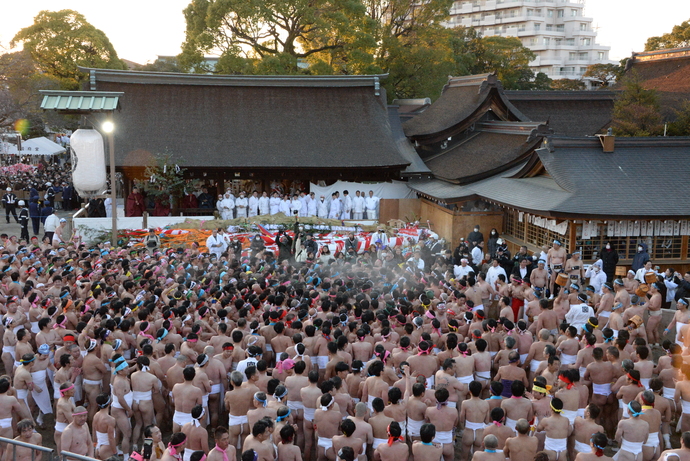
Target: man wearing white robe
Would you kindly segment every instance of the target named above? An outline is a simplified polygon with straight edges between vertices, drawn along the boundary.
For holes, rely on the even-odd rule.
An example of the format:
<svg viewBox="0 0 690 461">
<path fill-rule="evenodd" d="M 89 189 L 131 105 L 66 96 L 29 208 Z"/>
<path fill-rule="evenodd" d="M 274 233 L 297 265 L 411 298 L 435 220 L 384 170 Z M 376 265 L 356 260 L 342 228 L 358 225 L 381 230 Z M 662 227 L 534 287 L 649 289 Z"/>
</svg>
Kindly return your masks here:
<svg viewBox="0 0 690 461">
<path fill-rule="evenodd" d="M 342 210 L 341 201 L 339 197 L 339 193 L 336 192 L 332 194 L 330 205 L 330 209 L 328 217 L 330 219 L 339 219 Z"/>
<path fill-rule="evenodd" d="M 270 214 L 273 215 L 278 214 L 280 211 L 280 206 L 281 200 L 277 192 L 273 192 L 271 197 L 269 200 L 269 204 Z"/>
<path fill-rule="evenodd" d="M 217 229 L 213 229 L 211 235 L 207 238 L 206 245 L 210 253 L 215 255 L 219 258 L 224 251 L 226 247 L 225 240 L 223 236 L 219 235 Z"/>
<path fill-rule="evenodd" d="M 353 219 L 358 220 L 362 220 L 364 215 L 365 202 L 364 198 L 359 190 L 356 191 L 356 196 L 352 199 L 353 201 L 352 208 L 353 206 Z"/>
<path fill-rule="evenodd" d="M 261 215 L 267 215 L 269 214 L 270 206 L 270 200 L 266 191 L 264 191 L 259 199 L 259 205 L 258 203 L 259 213 Z"/>
<path fill-rule="evenodd" d="M 374 219 L 374 220 L 378 219 L 378 213 L 379 197 L 375 196 L 372 190 L 369 190 L 369 196 L 365 200 L 365 204 L 367 216 L 367 219 L 371 220 Z"/>
<path fill-rule="evenodd" d="M 319 200 L 317 203 L 317 216 L 322 219 L 326 219 L 328 216 L 329 207 L 324 195 L 321 195 Z"/>
<path fill-rule="evenodd" d="M 235 200 L 236 212 L 236 218 L 246 218 L 247 216 L 248 200 L 244 191 L 241 191 L 239 197 Z"/>
<path fill-rule="evenodd" d="M 289 197 L 286 193 L 280 203 L 280 212 L 286 215 L 286 216 L 290 216 L 291 214 L 291 200 L 290 202 Z"/>
<path fill-rule="evenodd" d="M 234 200 L 231 198 L 231 194 L 228 192 L 226 192 L 222 199 L 218 203 L 222 219 L 225 220 L 229 220 L 233 219 L 233 213 L 235 206 Z"/>
<path fill-rule="evenodd" d="M 352 200 L 347 190 L 344 190 L 343 194 L 342 203 L 342 210 L 341 219 L 345 220 L 346 219 L 351 219 L 352 204 Z"/>
<path fill-rule="evenodd" d="M 293 215 L 294 215 L 296 210 L 298 216 L 303 216 L 302 209 L 302 202 L 297 194 L 296 193 L 293 197 L 291 204 L 291 210 Z"/>
<path fill-rule="evenodd" d="M 307 213 L 307 217 L 313 217 L 317 215 L 317 203 L 314 192 L 311 192 L 309 197 Z"/>
<path fill-rule="evenodd" d="M 248 200 L 248 215 L 249 217 L 253 217 L 258 215 L 259 201 L 259 196 L 257 191 L 253 191 L 252 195 Z"/>
<path fill-rule="evenodd" d="M 308 215 L 308 210 L 309 196 L 302 191 L 299 196 L 299 200 L 301 203 L 301 207 L 299 211 L 299 216 L 302 217 L 307 217 Z"/>
</svg>

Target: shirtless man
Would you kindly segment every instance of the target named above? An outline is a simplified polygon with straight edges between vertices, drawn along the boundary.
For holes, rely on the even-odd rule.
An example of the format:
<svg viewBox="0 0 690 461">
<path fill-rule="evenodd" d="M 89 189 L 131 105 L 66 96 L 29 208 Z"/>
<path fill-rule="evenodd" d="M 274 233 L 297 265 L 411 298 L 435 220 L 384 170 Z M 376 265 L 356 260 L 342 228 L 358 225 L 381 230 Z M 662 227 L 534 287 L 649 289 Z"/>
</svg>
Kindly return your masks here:
<svg viewBox="0 0 690 461">
<path fill-rule="evenodd" d="M 197 405 L 202 404 L 202 390 L 193 384 L 194 379 L 196 375 L 196 370 L 192 367 L 186 367 L 183 371 L 184 382 L 175 384 L 172 390 L 172 395 L 175 411 L 173 418 L 173 432 L 180 432 L 182 427 L 192 421 L 191 410 Z M 226 395 L 226 407 L 231 408 L 228 404 Z M 230 426 L 234 424 L 231 421 Z"/>
<path fill-rule="evenodd" d="M 550 287 L 549 285 L 551 296 L 552 299 L 554 295 L 554 286 L 557 274 L 563 271 L 565 262 L 567 255 L 565 248 L 562 248 L 560 241 L 554 239 L 552 249 L 551 247 L 547 253 L 546 265 L 551 269 Z"/>
<path fill-rule="evenodd" d="M 567 260 L 565 265 L 564 270 L 568 275 L 571 282 L 578 283 L 578 285 L 583 278 L 584 280 L 584 272 L 583 263 L 580 258 L 582 253 L 578 250 L 573 252 L 571 258 Z"/>
<path fill-rule="evenodd" d="M 549 340 L 551 333 L 546 329 L 541 329 L 539 332 L 539 340 L 531 344 L 527 358 L 522 365 L 525 369 L 530 369 L 530 379 L 532 381 L 541 364 L 541 362 L 545 360 L 544 350 L 546 345 L 552 345 Z"/>
<path fill-rule="evenodd" d="M 200 422 L 201 419 L 206 417 L 205 410 L 202 405 L 198 404 L 192 408 L 191 412 L 192 420 L 184 425 L 180 431 L 187 435 L 185 450 L 183 460 L 186 461 L 190 461 L 191 454 L 195 451 L 202 451 L 205 453 L 209 453 L 208 442 L 209 435 L 205 427 Z"/>
<path fill-rule="evenodd" d="M 565 332 L 565 340 L 558 345 L 557 349 L 560 354 L 562 369 L 571 368 L 576 364 L 578 351 L 580 346 L 578 338 L 577 339 L 578 329 L 574 326 L 569 326 Z"/>
<path fill-rule="evenodd" d="M 457 409 L 449 408 L 447 404 L 449 393 L 447 389 L 438 389 L 434 394 L 437 401 L 437 407 L 431 407 L 426 410 L 425 415 L 427 421 L 434 425 L 437 429 L 436 437 L 434 442 L 443 444 L 443 455 L 444 461 L 452 461 L 454 456 L 454 449 L 453 430 L 457 423 L 458 419 L 458 414 Z"/>
<path fill-rule="evenodd" d="M 619 309 L 621 313 L 625 311 L 630 305 L 631 296 L 629 292 L 625 289 L 624 282 L 620 279 L 616 279 L 614 282 L 614 296 L 613 307 Z"/>
<path fill-rule="evenodd" d="M 8 379 L 0 379 L 0 436 L 6 438 L 12 438 L 13 434 L 13 429 L 12 422 L 14 414 L 22 416 L 26 418 L 31 416 L 28 412 L 15 396 L 6 394 L 10 387 L 10 383 Z M 6 446 L 5 444 L 0 444 L 0 459 L 2 459 Z"/>
<path fill-rule="evenodd" d="M 680 437 L 681 447 L 680 449 L 668 449 L 660 455 L 659 459 L 663 460 L 684 461 L 690 461 L 690 432 L 682 432 L 682 436 Z"/>
<path fill-rule="evenodd" d="M 533 331 L 540 331 L 545 328 L 555 340 L 558 332 L 559 320 L 558 315 L 554 309 L 554 305 L 556 301 L 551 302 L 551 301 L 544 299 L 540 299 L 539 302 L 540 311 Z"/>
<path fill-rule="evenodd" d="M 517 435 L 516 437 L 512 437 L 507 439 L 504 446 L 504 456 L 512 461 L 533 461 L 537 452 L 539 441 L 536 437 L 530 437 L 530 424 L 526 419 L 522 418 L 517 421 L 515 428 Z"/>
<path fill-rule="evenodd" d="M 94 447 L 89 429 L 86 423 L 88 412 L 84 407 L 80 406 L 75 408 L 72 421 L 65 429 L 61 437 L 61 450 L 68 451 L 77 454 L 94 458 Z"/>
<path fill-rule="evenodd" d="M 362 453 L 359 458 L 359 461 L 366 461 L 367 447 L 373 443 L 373 430 L 371 425 L 365 419 L 368 415 L 366 403 L 360 402 L 355 405 L 355 415 L 347 418 L 351 420 L 355 423 L 355 429 L 352 435 L 352 437 L 362 440 Z M 408 422 L 408 435 L 410 432 L 410 427 Z M 410 406 L 410 402 L 408 402 L 408 411 Z"/>
<path fill-rule="evenodd" d="M 502 450 L 499 449 L 499 443 L 498 438 L 494 435 L 485 435 L 484 439 L 483 444 L 485 448 L 484 451 L 479 451 L 475 452 L 473 456 L 472 461 L 503 461 L 506 459 L 505 455 Z"/>
<path fill-rule="evenodd" d="M 651 346 L 659 346 L 660 341 L 659 328 L 662 313 L 661 309 L 663 300 L 660 291 L 662 283 L 660 282 L 655 282 L 649 285 L 649 293 L 651 297 L 645 305 L 645 307 L 649 314 L 649 316 L 646 322 L 646 332 L 648 341 Z"/>
<path fill-rule="evenodd" d="M 334 436 L 332 441 L 333 443 L 332 448 L 334 456 L 338 454 L 342 448 L 348 446 L 352 448 L 356 457 L 364 455 L 363 446 L 366 447 L 366 439 L 363 440 L 353 436 L 356 429 L 355 421 L 345 418 L 340 424 L 340 428 L 343 435 L 338 435 Z"/>
<path fill-rule="evenodd" d="M 88 422 L 92 421 L 97 409 L 96 399 L 102 391 L 102 380 L 107 371 L 103 362 L 99 356 L 100 348 L 96 340 L 88 339 L 86 346 L 87 355 L 83 358 L 83 388 L 88 410 Z"/>
<path fill-rule="evenodd" d="M 383 362 L 376 360 L 371 362 L 368 369 L 369 377 L 364 382 L 362 390 L 361 400 L 366 402 L 370 410 L 372 410 L 371 404 L 375 398 L 387 399 L 389 384 L 383 379 L 382 374 L 384 367 Z M 433 359 L 436 364 L 436 358 L 432 356 L 426 356 Z M 433 381 L 434 378 L 432 373 L 431 380 Z M 434 369 L 437 367 L 437 364 Z"/>
<path fill-rule="evenodd" d="M 474 381 L 469 384 L 469 390 L 472 397 L 468 400 L 462 400 L 460 408 L 459 421 L 464 422 L 464 426 L 461 449 L 460 460 L 467 461 L 471 456 L 472 450 L 476 451 L 480 450 L 483 437 L 483 430 L 485 426 L 489 421 L 489 406 L 488 402 L 480 398 L 482 387 L 481 383 Z"/>
<path fill-rule="evenodd" d="M 243 456 L 246 451 L 252 450 L 256 453 L 253 458 L 257 461 L 275 461 L 276 455 L 272 443 L 270 443 L 270 437 L 269 427 L 265 421 L 262 420 L 255 423 L 250 434 L 246 437 L 243 443 Z M 268 441 L 269 443 L 264 443 Z"/>
<path fill-rule="evenodd" d="M 565 417 L 568 419 L 571 426 L 574 424 L 580 404 L 580 391 L 575 385 L 575 375 L 579 374 L 578 370 L 570 369 L 562 370 L 558 377 L 558 391 L 554 394 L 562 403 L 560 415 Z"/>
<path fill-rule="evenodd" d="M 407 360 L 410 366 L 410 372 L 414 375 L 416 374 L 425 376 L 427 380 L 427 387 L 432 388 L 434 384 L 434 375 L 438 368 L 438 364 L 435 356 L 431 355 L 434 345 L 426 341 L 421 341 L 418 346 L 419 351 L 418 355 L 409 357 Z"/>
<path fill-rule="evenodd" d="M 280 429 L 280 443 L 278 444 L 277 455 L 281 461 L 302 461 L 302 453 L 299 447 L 293 443 L 295 436 L 295 432 L 294 426 L 287 424 Z M 234 458 L 231 458 L 234 461 Z"/>
<path fill-rule="evenodd" d="M 42 446 L 42 435 L 35 430 L 34 422 L 30 419 L 23 419 L 17 423 L 17 430 L 19 434 L 14 440 L 33 445 Z M 32 461 L 42 458 L 42 453 L 39 451 L 17 445 L 13 447 L 13 461 Z M 10 459 L 9 452 L 6 459 Z"/>
<path fill-rule="evenodd" d="M 647 390 L 638 395 L 637 401 L 642 405 L 642 414 L 639 418 L 649 423 L 649 435 L 643 446 L 643 457 L 645 461 L 650 461 L 653 459 L 657 459 L 661 451 L 661 436 L 660 436 L 662 420 L 662 414 L 658 409 L 654 408 L 655 395 L 651 390 Z"/>
<path fill-rule="evenodd" d="M 525 388 L 529 383 L 524 369 L 519 368 L 519 360 L 520 358 L 518 352 L 514 351 L 509 354 L 509 364 L 500 368 L 494 378 L 494 381 L 499 381 L 504 385 L 503 396 L 507 398 L 511 397 L 511 385 L 514 380 L 520 381 L 524 384 Z"/>
<path fill-rule="evenodd" d="M 322 392 L 317 386 L 319 379 L 318 371 L 313 370 L 308 373 L 308 379 L 309 385 L 300 389 L 300 395 L 303 407 L 304 452 L 306 461 L 311 460 L 311 452 L 314 442 L 314 417 L 318 399 L 322 396 Z"/>
<path fill-rule="evenodd" d="M 75 405 L 73 399 L 75 391 L 73 384 L 69 382 L 61 384 L 59 391 L 60 395 L 61 395 L 56 404 L 55 421 L 56 419 L 54 438 L 57 448 L 60 449 L 61 445 L 61 436 L 68 424 L 72 422 L 73 418 L 72 415 L 75 409 Z"/>
<path fill-rule="evenodd" d="M 245 375 L 248 370 L 253 378 L 243 382 L 244 377 L 242 373 L 238 371 L 232 371 L 230 378 L 231 378 L 232 390 L 227 391 L 224 398 L 225 407 L 229 414 L 229 431 L 230 443 L 237 451 L 241 451 L 241 442 L 249 433 L 249 427 L 247 421 L 247 413 L 250 407 L 253 406 L 253 395 L 260 390 L 255 384 L 257 378 L 256 369 L 252 366 L 245 369 Z M 198 403 L 202 403 L 200 399 Z"/>
<path fill-rule="evenodd" d="M 533 407 L 531 401 L 524 397 L 525 390 L 525 386 L 523 382 L 518 380 L 512 382 L 511 388 L 512 396 L 508 399 L 504 399 L 501 403 L 501 408 L 504 410 L 506 419 L 505 425 L 515 430 L 517 422 L 520 418 L 525 418 L 528 420 L 532 420 L 533 416 Z"/>
<path fill-rule="evenodd" d="M 435 389 L 447 388 L 449 392 L 448 406 L 452 408 L 457 408 L 458 401 L 464 399 L 466 395 L 464 386 L 458 380 L 455 376 L 455 360 L 448 358 L 443 363 L 441 369 L 435 374 Z"/>
<path fill-rule="evenodd" d="M 435 426 L 432 424 L 426 423 L 421 426 L 420 430 L 421 440 L 415 441 L 412 444 L 412 455 L 415 461 L 437 461 L 442 458 L 443 449 L 442 445 L 437 443 L 433 443 L 436 433 Z"/>
<path fill-rule="evenodd" d="M 405 438 L 401 435 L 402 433 L 401 428 L 398 422 L 392 421 L 388 427 L 388 442 L 386 443 L 379 444 L 374 453 L 374 460 L 379 461 L 397 461 L 409 458 L 409 451 L 408 447 L 405 443 Z"/>
<path fill-rule="evenodd" d="M 640 403 L 636 401 L 632 401 L 627 404 L 630 416 L 631 418 L 623 419 L 618 423 L 615 439 L 619 445 L 620 449 L 616 456 L 617 460 L 624 461 L 639 461 L 642 459 L 643 445 L 648 439 L 650 431 L 649 423 L 640 417 L 642 414 L 642 409 Z"/>
<path fill-rule="evenodd" d="M 132 431 L 130 419 L 132 415 L 132 398 L 131 385 L 128 376 L 128 364 L 122 356 L 116 354 L 113 359 L 113 366 L 115 375 L 112 384 L 112 396 L 111 415 L 115 418 L 118 429 L 122 436 L 121 446 L 124 453 L 130 453 L 131 429 Z"/>
<path fill-rule="evenodd" d="M 590 450 L 587 452 L 579 452 L 574 461 L 613 461 L 613 458 L 604 455 L 604 450 L 607 446 L 608 440 L 605 434 L 601 432 L 593 433 L 589 440 L 589 444 Z"/>
<path fill-rule="evenodd" d="M 488 389 L 491 381 L 491 358 L 490 353 L 486 351 L 488 345 L 486 340 L 479 338 L 474 343 L 477 352 L 473 352 L 471 356 L 474 360 L 475 379 L 482 384 L 485 394 L 488 393 Z"/>
<path fill-rule="evenodd" d="M 604 361 L 604 353 L 603 349 L 599 347 L 595 347 L 592 352 L 593 362 L 587 365 L 585 373 L 583 377 L 585 381 L 591 382 L 592 388 L 592 403 L 596 405 L 600 408 L 604 408 L 608 404 L 614 403 L 614 399 L 611 393 L 611 384 L 615 379 L 615 371 L 613 365 L 608 361 Z"/>
<path fill-rule="evenodd" d="M 546 289 L 548 284 L 549 276 L 548 272 L 545 267 L 546 261 L 540 258 L 537 262 L 537 268 L 533 269 L 530 275 L 530 283 L 533 288 L 538 288 L 542 291 Z"/>
<path fill-rule="evenodd" d="M 235 447 L 230 442 L 230 436 L 228 430 L 222 426 L 217 426 L 214 433 L 215 447 L 208 452 L 207 461 L 235 461 L 237 457 Z M 300 461 L 300 459 L 290 460 L 293 461 Z"/>
<path fill-rule="evenodd" d="M 33 380 L 31 373 L 35 358 L 34 354 L 29 353 L 22 356 L 20 361 L 21 365 L 15 369 L 13 382 L 17 398 L 26 410 L 23 413 L 27 415 L 31 418 L 31 414 L 28 397 L 29 391 L 34 390 L 38 392 L 43 391 L 38 388 L 34 389 Z"/>
<path fill-rule="evenodd" d="M 565 461 L 567 452 L 567 440 L 572 432 L 572 427 L 567 419 L 561 415 L 563 407 L 563 403 L 559 398 L 554 397 L 551 402 L 552 415 L 539 421 L 537 428 L 537 432 L 545 431 L 545 436 L 544 450 L 548 455 L 550 461 Z"/>
<path fill-rule="evenodd" d="M 138 445 L 143 428 L 153 424 L 154 418 L 154 412 L 153 395 L 161 392 L 159 379 L 154 374 L 150 372 L 150 361 L 148 357 L 144 356 L 137 357 L 137 370 L 131 375 L 132 401 L 132 408 L 135 419 L 135 424 L 132 435 L 132 439 L 133 443 Z"/>
<path fill-rule="evenodd" d="M 203 351 L 209 358 L 209 362 L 204 368 L 207 376 L 210 381 L 210 392 L 208 398 L 208 409 L 210 417 L 210 427 L 217 427 L 223 389 L 227 387 L 227 371 L 224 363 L 214 355 L 215 349 L 208 345 Z"/>
<path fill-rule="evenodd" d="M 607 281 L 602 286 L 602 295 L 596 308 L 596 314 L 600 325 L 604 327 L 607 325 L 610 316 L 614 301 L 614 288 L 613 281 Z"/>
<path fill-rule="evenodd" d="M 116 423 L 116 419 L 109 414 L 111 402 L 111 398 L 110 394 L 101 393 L 97 396 L 96 400 L 98 407 L 98 411 L 94 416 L 92 426 L 92 436 L 96 441 L 95 454 L 98 459 L 105 460 L 112 456 L 117 454 Z"/>
<path fill-rule="evenodd" d="M 600 432 L 604 432 L 604 428 L 596 422 L 596 421 L 600 414 L 600 408 L 594 404 L 589 404 L 585 410 L 585 414 L 584 418 L 578 416 L 573 425 L 573 431 L 571 436 L 574 443 L 574 449 L 575 453 L 589 453 L 591 449 L 589 442 L 593 433 Z"/>
<path fill-rule="evenodd" d="M 328 455 L 329 450 L 332 454 L 332 438 L 336 435 L 338 435 L 340 423 L 342 419 L 339 409 L 335 407 L 335 398 L 330 394 L 323 394 L 319 400 L 319 406 L 316 410 L 314 415 L 313 426 L 318 440 L 317 447 L 317 457 L 318 461 L 325 461 L 327 458 L 332 459 L 332 455 Z"/>
<path fill-rule="evenodd" d="M 294 374 L 289 374 L 285 379 L 285 385 L 288 391 L 287 401 L 287 405 L 290 410 L 294 422 L 299 427 L 303 426 L 304 405 L 302 401 L 301 392 L 301 388 L 306 388 L 309 384 L 308 376 L 303 375 L 307 364 L 301 360 L 296 362 L 293 370 Z M 296 443 L 300 448 L 304 448 L 304 431 L 296 431 Z"/>
<path fill-rule="evenodd" d="M 202 406 L 203 406 L 207 416 L 209 415 L 208 404 L 209 406 L 209 395 L 211 391 L 211 381 L 206 372 L 210 360 L 210 356 L 204 353 L 202 353 L 197 356 L 196 367 L 196 373 L 193 382 L 194 386 L 200 390 L 202 395 Z M 206 428 L 207 418 L 204 418 L 201 422 L 204 427 Z"/>
</svg>

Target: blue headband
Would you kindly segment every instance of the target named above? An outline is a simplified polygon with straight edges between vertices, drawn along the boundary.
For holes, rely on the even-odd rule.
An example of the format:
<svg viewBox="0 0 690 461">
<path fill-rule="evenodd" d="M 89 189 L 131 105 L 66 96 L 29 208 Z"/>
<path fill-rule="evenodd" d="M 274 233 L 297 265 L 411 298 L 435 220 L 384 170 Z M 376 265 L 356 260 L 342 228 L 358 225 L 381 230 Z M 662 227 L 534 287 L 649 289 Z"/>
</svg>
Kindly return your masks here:
<svg viewBox="0 0 690 461">
<path fill-rule="evenodd" d="M 265 399 L 261 399 L 258 397 L 258 393 L 255 393 L 254 395 L 254 399 L 259 402 L 262 403 L 262 406 L 265 407 L 267 406 L 267 400 Z"/>
<path fill-rule="evenodd" d="M 166 329 L 164 329 L 164 331 L 160 338 L 157 338 L 157 342 L 158 342 L 162 341 L 168 334 L 170 332 Z"/>
<path fill-rule="evenodd" d="M 113 369 L 113 374 L 115 374 L 120 371 L 128 367 L 126 360 L 115 367 L 114 371 Z"/>
<path fill-rule="evenodd" d="M 289 417 L 291 413 L 291 409 L 289 408 L 288 407 L 288 412 L 283 416 L 278 416 L 277 415 L 276 422 L 279 422 Z"/>
<path fill-rule="evenodd" d="M 632 407 L 631 405 L 632 401 L 628 403 L 628 408 L 630 413 L 632 417 L 636 417 L 641 415 L 643 413 L 641 412 L 635 412 Z"/>
</svg>

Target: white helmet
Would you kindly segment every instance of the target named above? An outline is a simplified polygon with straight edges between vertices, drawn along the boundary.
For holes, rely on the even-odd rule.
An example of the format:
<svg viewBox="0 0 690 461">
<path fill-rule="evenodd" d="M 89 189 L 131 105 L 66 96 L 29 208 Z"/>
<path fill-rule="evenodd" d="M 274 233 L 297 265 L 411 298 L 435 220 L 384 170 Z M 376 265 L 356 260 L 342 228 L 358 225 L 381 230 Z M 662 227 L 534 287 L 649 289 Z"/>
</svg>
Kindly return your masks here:
<svg viewBox="0 0 690 461">
<path fill-rule="evenodd" d="M 25 204 L 24 200 L 19 200 L 18 203 L 19 206 L 25 206 Z"/>
</svg>

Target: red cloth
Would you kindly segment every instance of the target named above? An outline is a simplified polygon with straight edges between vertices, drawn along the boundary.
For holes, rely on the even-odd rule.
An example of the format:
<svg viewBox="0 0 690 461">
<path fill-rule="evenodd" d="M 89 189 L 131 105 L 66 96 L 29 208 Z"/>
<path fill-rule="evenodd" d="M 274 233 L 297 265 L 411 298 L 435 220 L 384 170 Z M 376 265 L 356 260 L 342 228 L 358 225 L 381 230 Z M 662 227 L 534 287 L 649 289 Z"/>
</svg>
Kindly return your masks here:
<svg viewBox="0 0 690 461">
<path fill-rule="evenodd" d="M 131 193 L 127 199 L 125 210 L 125 215 L 129 217 L 130 216 L 143 216 L 143 213 L 146 209 L 145 205 L 145 201 L 143 195 L 139 193 Z"/>
<path fill-rule="evenodd" d="M 512 307 L 515 322 L 519 321 L 518 320 L 518 315 L 520 308 L 524 306 L 524 301 L 517 298 L 512 298 L 511 309 Z"/>
</svg>

